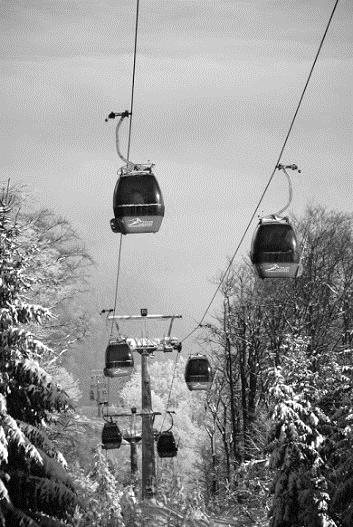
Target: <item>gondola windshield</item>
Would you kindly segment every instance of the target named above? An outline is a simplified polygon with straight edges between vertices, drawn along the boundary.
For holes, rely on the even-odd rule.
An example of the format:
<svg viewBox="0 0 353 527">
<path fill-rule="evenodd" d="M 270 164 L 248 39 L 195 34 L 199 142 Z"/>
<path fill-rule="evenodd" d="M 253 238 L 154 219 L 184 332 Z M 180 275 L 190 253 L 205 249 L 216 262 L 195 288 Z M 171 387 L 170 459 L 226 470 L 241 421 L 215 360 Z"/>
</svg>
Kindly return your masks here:
<svg viewBox="0 0 353 527">
<path fill-rule="evenodd" d="M 157 442 L 157 450 L 159 457 L 175 457 L 177 454 L 178 448 L 173 434 L 171 430 L 167 430 L 169 431 L 164 431 L 159 434 Z"/>
<path fill-rule="evenodd" d="M 130 347 L 124 340 L 119 342 L 110 342 L 106 349 L 105 364 L 104 375 L 110 377 L 115 377 L 129 375 L 131 371 L 134 366 L 134 361 L 132 352 Z"/>
<path fill-rule="evenodd" d="M 298 261 L 297 246 L 297 240 L 293 229 L 289 223 L 285 224 L 281 224 L 279 223 L 260 224 L 253 243 L 252 258 L 253 263 L 280 261 L 285 262 Z"/>
<path fill-rule="evenodd" d="M 132 207 L 135 205 L 155 205 L 156 209 L 164 207 L 163 199 L 161 193 L 158 183 L 153 173 L 144 173 L 140 174 L 120 177 L 116 186 L 114 193 L 114 210 L 115 214 L 119 213 L 118 207 L 126 206 L 127 207 Z M 126 214 L 130 211 L 126 210 Z"/>
<path fill-rule="evenodd" d="M 206 390 L 211 385 L 212 381 L 212 370 L 207 357 L 204 355 L 198 355 L 189 357 L 185 370 L 185 380 L 189 390 Z"/>
<path fill-rule="evenodd" d="M 102 448 L 106 450 L 109 449 L 116 449 L 120 448 L 122 441 L 122 435 L 118 426 L 115 422 L 106 422 L 103 427 L 102 434 Z"/>
<path fill-rule="evenodd" d="M 118 363 L 122 365 L 130 366 L 133 361 L 133 358 L 131 350 L 128 344 L 123 342 L 124 343 L 110 343 L 107 348 L 106 353 L 106 358 L 107 362 L 112 363 Z"/>
<path fill-rule="evenodd" d="M 286 217 L 279 217 L 274 216 L 261 219 L 253 237 L 251 252 L 251 260 L 261 278 L 296 278 L 302 274 L 302 266 L 300 262 L 301 256 L 298 246 L 295 231 Z"/>
</svg>

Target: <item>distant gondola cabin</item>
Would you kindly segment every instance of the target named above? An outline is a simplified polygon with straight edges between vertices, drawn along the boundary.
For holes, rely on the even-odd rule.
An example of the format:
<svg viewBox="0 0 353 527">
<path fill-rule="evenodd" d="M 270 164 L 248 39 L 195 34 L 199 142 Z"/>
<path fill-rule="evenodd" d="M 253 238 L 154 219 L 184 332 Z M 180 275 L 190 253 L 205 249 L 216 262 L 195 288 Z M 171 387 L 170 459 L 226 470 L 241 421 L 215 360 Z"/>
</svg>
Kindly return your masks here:
<svg viewBox="0 0 353 527">
<path fill-rule="evenodd" d="M 178 448 L 172 431 L 168 430 L 169 431 L 164 431 L 159 434 L 157 441 L 157 450 L 159 457 L 164 458 L 168 458 L 175 457 L 177 454 Z"/>
<path fill-rule="evenodd" d="M 157 233 L 161 225 L 165 210 L 163 198 L 158 182 L 152 171 L 151 166 L 142 165 L 143 168 L 125 174 L 121 174 L 116 184 L 114 192 L 113 201 L 114 218 L 110 221 L 113 232 L 119 232 L 123 234 L 144 233 Z"/>
<path fill-rule="evenodd" d="M 185 369 L 185 379 L 187 386 L 190 390 L 207 390 L 212 383 L 212 370 L 208 359 L 205 355 L 197 354 L 199 355 L 190 356 L 187 362 Z"/>
<path fill-rule="evenodd" d="M 300 253 L 295 232 L 287 217 L 282 218 L 274 216 L 261 218 L 253 237 L 250 256 L 260 278 L 296 278 L 302 274 L 302 267 L 300 263 Z"/>
<path fill-rule="evenodd" d="M 105 362 L 104 375 L 108 377 L 121 377 L 130 375 L 133 369 L 134 365 L 134 361 L 132 352 L 130 346 L 124 341 L 113 341 L 109 343 L 106 349 L 105 358 Z"/>
<path fill-rule="evenodd" d="M 120 448 L 122 441 L 122 435 L 119 429 L 117 424 L 113 422 L 106 422 L 103 427 L 102 434 L 102 448 L 106 450 L 111 449 L 116 449 Z"/>
</svg>

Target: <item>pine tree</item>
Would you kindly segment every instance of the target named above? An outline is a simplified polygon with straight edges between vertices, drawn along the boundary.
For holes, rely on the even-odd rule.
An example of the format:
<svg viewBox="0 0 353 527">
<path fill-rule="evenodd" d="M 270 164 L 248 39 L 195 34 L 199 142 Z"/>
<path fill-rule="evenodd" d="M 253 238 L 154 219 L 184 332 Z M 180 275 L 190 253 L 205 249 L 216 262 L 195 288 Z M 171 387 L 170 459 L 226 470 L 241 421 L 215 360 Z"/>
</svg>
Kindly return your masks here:
<svg viewBox="0 0 353 527">
<path fill-rule="evenodd" d="M 76 481 L 85 502 L 84 512 L 78 511 L 79 520 L 78 527 L 90 527 L 94 525 L 101 527 L 124 527 L 125 524 L 122 518 L 120 500 L 122 493 L 118 488 L 116 480 L 112 472 L 109 461 L 104 457 L 100 444 L 95 450 L 93 456 L 93 466 L 89 473 L 85 475 L 82 470 L 80 475 L 76 472 Z"/>
<path fill-rule="evenodd" d="M 51 351 L 28 330 L 53 316 L 47 308 L 29 303 L 26 297 L 34 284 L 34 279 L 29 270 L 37 249 L 35 245 L 21 244 L 21 226 L 16 214 L 16 193 L 8 187 L 0 195 L 0 525 L 22 525 L 30 527 L 62 525 L 74 509 L 76 501 L 76 495 L 65 468 L 65 460 L 49 440 L 45 431 L 54 415 L 67 409 L 69 404 L 68 397 L 41 366 L 41 357 Z"/>
<path fill-rule="evenodd" d="M 330 497 L 328 493 L 328 484 L 324 472 L 324 462 L 321 449 L 325 439 L 319 429 L 330 419 L 319 409 L 320 391 L 316 374 L 313 370 L 310 358 L 306 356 L 307 343 L 305 339 L 292 337 L 288 337 L 285 353 L 281 366 L 274 367 L 271 372 L 272 379 L 270 391 L 270 397 L 274 403 L 272 414 L 272 426 L 269 443 L 270 459 L 270 466 L 274 471 L 272 490 L 274 496 L 272 505 L 270 527 L 335 527 L 335 523 L 328 515 Z"/>
</svg>

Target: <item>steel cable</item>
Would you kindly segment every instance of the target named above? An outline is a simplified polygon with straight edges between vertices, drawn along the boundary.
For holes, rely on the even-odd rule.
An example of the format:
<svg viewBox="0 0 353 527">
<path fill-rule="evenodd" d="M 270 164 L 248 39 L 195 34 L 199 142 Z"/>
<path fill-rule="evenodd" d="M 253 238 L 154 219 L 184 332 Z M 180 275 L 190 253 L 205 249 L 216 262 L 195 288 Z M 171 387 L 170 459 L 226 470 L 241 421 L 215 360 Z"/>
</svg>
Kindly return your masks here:
<svg viewBox="0 0 353 527">
<path fill-rule="evenodd" d="M 228 274 L 241 245 L 261 204 L 266 193 L 274 177 L 277 167 L 279 164 L 291 133 L 300 108 L 314 69 L 321 51 L 324 42 L 336 9 L 338 4 L 339 0 L 336 0 L 327 24 L 309 73 L 291 122 L 287 133 L 276 162 L 274 168 L 268 181 L 252 214 L 251 217 L 226 269 L 222 276 L 218 285 L 198 324 L 182 339 L 182 343 L 193 335 L 203 322 L 220 289 Z"/>
</svg>

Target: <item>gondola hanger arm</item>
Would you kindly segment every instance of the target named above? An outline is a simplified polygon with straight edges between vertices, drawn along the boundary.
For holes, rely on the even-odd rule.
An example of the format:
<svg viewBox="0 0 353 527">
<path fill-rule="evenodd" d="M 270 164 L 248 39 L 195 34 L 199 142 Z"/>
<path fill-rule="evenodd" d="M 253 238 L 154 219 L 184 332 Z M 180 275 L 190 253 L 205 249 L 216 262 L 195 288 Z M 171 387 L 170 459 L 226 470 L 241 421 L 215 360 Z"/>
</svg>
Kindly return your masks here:
<svg viewBox="0 0 353 527">
<path fill-rule="evenodd" d="M 116 147 L 117 153 L 121 160 L 126 164 L 128 168 L 133 169 L 134 165 L 135 164 L 131 162 L 126 158 L 124 156 L 121 152 L 119 138 L 119 133 L 121 125 L 124 119 L 129 117 L 133 114 L 127 110 L 124 110 L 126 111 L 120 113 L 112 112 L 111 112 L 105 120 L 107 123 L 109 119 L 115 119 L 116 117 L 120 117 L 116 127 Z"/>
<path fill-rule="evenodd" d="M 289 195 L 287 204 L 281 209 L 276 213 L 272 216 L 276 216 L 280 217 L 287 209 L 290 205 L 292 201 L 293 191 L 291 179 L 287 171 L 288 170 L 298 171 L 298 173 L 301 173 L 301 170 L 299 170 L 297 165 L 295 164 L 286 165 L 282 164 L 278 164 L 276 168 L 284 173 L 287 179 L 289 187 Z"/>
<path fill-rule="evenodd" d="M 168 428 L 167 432 L 171 431 L 174 425 L 174 422 L 172 414 L 175 414 L 175 411 L 169 410 L 167 410 L 166 413 L 168 413 L 171 419 L 171 423 L 169 428 Z"/>
</svg>

